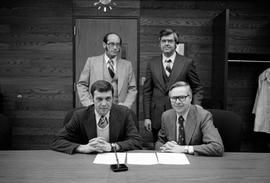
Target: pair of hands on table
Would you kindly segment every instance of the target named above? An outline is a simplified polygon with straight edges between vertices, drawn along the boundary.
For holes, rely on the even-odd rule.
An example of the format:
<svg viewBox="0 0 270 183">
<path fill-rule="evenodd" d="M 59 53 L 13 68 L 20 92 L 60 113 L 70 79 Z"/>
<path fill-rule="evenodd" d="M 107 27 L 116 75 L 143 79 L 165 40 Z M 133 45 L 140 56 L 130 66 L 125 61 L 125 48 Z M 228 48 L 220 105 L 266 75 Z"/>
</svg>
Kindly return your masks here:
<svg viewBox="0 0 270 183">
<path fill-rule="evenodd" d="M 161 152 L 172 152 L 183 153 L 185 152 L 185 148 L 183 147 L 186 147 L 178 144 L 174 141 L 170 141 L 166 142 L 163 146 L 160 147 Z"/>
<path fill-rule="evenodd" d="M 104 138 L 100 137 L 95 137 L 97 138 L 90 139 L 88 143 L 88 144 L 83 145 L 79 145 L 76 150 L 78 152 L 83 153 L 100 152 L 107 152 L 111 151 L 111 144 L 106 141 L 105 140 Z"/>
</svg>

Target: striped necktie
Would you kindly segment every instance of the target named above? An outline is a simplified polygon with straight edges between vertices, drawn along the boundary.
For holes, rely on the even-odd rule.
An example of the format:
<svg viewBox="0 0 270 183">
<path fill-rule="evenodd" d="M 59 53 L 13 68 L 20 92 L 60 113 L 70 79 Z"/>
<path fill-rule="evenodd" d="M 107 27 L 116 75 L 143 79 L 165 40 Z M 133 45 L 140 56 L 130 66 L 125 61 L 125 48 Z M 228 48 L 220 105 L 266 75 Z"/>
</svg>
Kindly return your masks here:
<svg viewBox="0 0 270 183">
<path fill-rule="evenodd" d="M 168 73 L 168 77 L 171 73 L 172 71 L 171 65 L 172 61 L 170 59 L 165 61 L 166 65 L 165 69 L 167 70 L 169 74 Z"/>
<path fill-rule="evenodd" d="M 101 116 L 99 122 L 98 121 L 98 126 L 101 128 L 105 128 L 108 124 L 108 122 L 106 118 L 107 117 Z"/>
<path fill-rule="evenodd" d="M 109 60 L 108 63 L 108 70 L 111 77 L 112 78 L 114 78 L 115 74 L 114 69 L 114 64 L 113 60 Z"/>
</svg>

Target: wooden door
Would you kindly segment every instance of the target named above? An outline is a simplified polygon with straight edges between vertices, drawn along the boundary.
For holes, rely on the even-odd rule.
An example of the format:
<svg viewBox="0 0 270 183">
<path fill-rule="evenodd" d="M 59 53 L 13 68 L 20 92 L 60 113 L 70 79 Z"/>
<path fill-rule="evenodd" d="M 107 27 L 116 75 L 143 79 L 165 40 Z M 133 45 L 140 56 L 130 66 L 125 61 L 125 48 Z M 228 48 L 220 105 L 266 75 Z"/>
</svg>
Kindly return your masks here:
<svg viewBox="0 0 270 183">
<path fill-rule="evenodd" d="M 119 34 L 122 39 L 122 43 L 121 56 L 132 62 L 134 72 L 137 79 L 137 19 L 101 19 L 97 18 L 95 19 L 76 19 L 75 22 L 75 75 L 74 80 L 75 78 L 74 84 L 78 81 L 81 72 L 83 68 L 88 57 L 100 55 L 100 54 L 104 53 L 104 49 L 102 43 L 103 38 L 106 33 L 111 32 L 115 32 Z M 78 96 L 77 91 L 75 91 L 75 106 L 77 107 L 81 106 Z M 132 108 L 136 111 L 136 104 L 134 104 Z"/>
</svg>

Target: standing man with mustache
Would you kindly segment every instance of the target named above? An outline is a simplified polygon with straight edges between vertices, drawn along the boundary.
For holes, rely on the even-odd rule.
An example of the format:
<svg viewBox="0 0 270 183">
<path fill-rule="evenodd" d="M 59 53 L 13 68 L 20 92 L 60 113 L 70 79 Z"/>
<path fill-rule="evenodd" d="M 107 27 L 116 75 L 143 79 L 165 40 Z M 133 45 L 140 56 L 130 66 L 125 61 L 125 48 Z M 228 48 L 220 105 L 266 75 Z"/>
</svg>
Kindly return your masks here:
<svg viewBox="0 0 270 183">
<path fill-rule="evenodd" d="M 137 93 L 136 81 L 131 62 L 127 60 L 120 58 L 119 54 L 121 49 L 122 41 L 121 37 L 116 33 L 110 32 L 105 35 L 103 39 L 103 46 L 105 53 L 101 55 L 88 58 L 82 71 L 78 82 L 77 83 L 77 89 L 78 95 L 83 106 L 88 106 L 93 104 L 93 97 L 90 92 L 90 88 L 93 83 L 98 80 L 104 80 L 109 82 L 113 85 L 114 91 L 114 99 L 113 103 L 123 105 L 131 108 L 132 104 L 135 102 Z"/>
<path fill-rule="evenodd" d="M 193 60 L 184 56 L 180 55 L 176 52 L 176 47 L 179 42 L 179 36 L 174 30 L 170 29 L 165 29 L 160 31 L 159 40 L 159 45 L 162 52 L 161 56 L 154 57 L 148 62 L 146 72 L 146 78 L 144 83 L 143 92 L 144 120 L 144 125 L 147 131 L 152 131 L 154 144 L 158 138 L 158 133 L 160 129 L 161 125 L 161 114 L 165 111 L 172 108 L 168 95 L 169 89 L 175 82 L 180 81 L 185 81 L 189 83 L 193 92 L 193 99 L 192 103 L 200 105 L 202 98 L 202 88 L 199 77 L 196 70 Z"/>
<path fill-rule="evenodd" d="M 51 148 L 54 150 L 71 154 L 77 153 L 108 152 L 112 151 L 112 147 L 115 147 L 117 151 L 125 151 L 129 150 L 140 149 L 142 144 L 142 139 L 138 132 L 131 114 L 131 110 L 124 106 L 113 104 L 114 91 L 112 86 L 109 82 L 102 80 L 98 80 L 91 85 L 91 96 L 93 96 L 93 102 L 94 104 L 87 107 L 76 110 L 71 119 L 56 135 L 51 144 Z"/>
</svg>

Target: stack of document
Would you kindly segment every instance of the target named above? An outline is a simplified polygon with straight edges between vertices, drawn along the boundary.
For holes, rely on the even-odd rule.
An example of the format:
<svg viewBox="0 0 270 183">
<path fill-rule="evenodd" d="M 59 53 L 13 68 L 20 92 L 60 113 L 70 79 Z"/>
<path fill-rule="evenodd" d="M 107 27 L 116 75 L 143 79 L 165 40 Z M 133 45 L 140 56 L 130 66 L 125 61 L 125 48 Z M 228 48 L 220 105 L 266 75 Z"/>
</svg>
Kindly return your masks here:
<svg viewBox="0 0 270 183">
<path fill-rule="evenodd" d="M 121 153 L 117 153 L 118 159 L 120 164 L 125 164 L 125 163 L 129 164 L 138 165 L 153 165 L 158 164 L 185 165 L 190 164 L 189 161 L 184 153 L 123 153 L 119 152 Z M 97 154 L 95 160 L 92 162 L 95 164 L 116 164 L 116 162 L 115 153 L 100 153 L 102 154 Z"/>
</svg>

